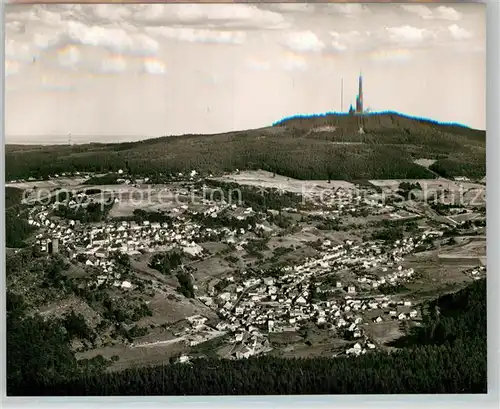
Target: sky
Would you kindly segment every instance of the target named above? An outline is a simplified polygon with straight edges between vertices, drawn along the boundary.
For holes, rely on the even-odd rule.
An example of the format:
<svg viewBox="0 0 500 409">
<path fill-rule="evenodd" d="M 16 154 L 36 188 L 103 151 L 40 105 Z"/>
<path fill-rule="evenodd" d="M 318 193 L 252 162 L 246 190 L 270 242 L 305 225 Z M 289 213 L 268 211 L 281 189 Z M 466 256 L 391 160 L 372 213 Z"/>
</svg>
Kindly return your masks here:
<svg viewBox="0 0 500 409">
<path fill-rule="evenodd" d="M 69 133 L 74 143 L 123 141 L 190 133 L 205 134 L 264 127 L 288 116 L 341 110 L 341 81 L 344 89 L 343 110 L 355 103 L 358 74 L 363 73 L 365 107 L 373 111 L 389 110 L 446 122 L 455 122 L 479 129 L 485 129 L 486 74 L 485 5 L 479 4 L 288 4 L 83 4 L 5 5 L 5 131 L 7 143 L 54 143 L 68 140 Z"/>
</svg>

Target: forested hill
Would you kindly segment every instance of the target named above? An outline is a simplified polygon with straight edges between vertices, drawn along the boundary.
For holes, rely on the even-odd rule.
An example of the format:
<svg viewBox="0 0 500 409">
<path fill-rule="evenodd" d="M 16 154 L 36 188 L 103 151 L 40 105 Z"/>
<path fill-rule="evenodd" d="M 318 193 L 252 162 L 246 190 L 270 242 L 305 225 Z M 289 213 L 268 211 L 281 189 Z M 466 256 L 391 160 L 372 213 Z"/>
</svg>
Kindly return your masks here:
<svg viewBox="0 0 500 409">
<path fill-rule="evenodd" d="M 22 300 L 7 293 L 7 343 L 8 395 L 243 395 L 276 394 L 356 394 L 487 393 L 486 304 L 486 281 L 482 279 L 475 282 L 459 292 L 441 297 L 429 305 L 422 327 L 416 327 L 403 339 L 399 340 L 399 350 L 391 353 L 375 352 L 353 358 L 326 358 L 290 359 L 267 356 L 241 360 L 198 359 L 188 364 L 175 364 L 131 369 L 120 372 L 100 373 L 96 364 L 89 368 L 76 363 L 68 347 L 70 339 L 56 328 L 55 324 L 35 318 L 22 319 Z M 440 314 L 434 314 L 438 307 Z"/>
<path fill-rule="evenodd" d="M 371 178 L 434 178 L 438 174 L 445 177 L 466 176 L 479 179 L 485 177 L 485 132 L 454 125 L 444 124 L 407 117 L 393 113 L 365 115 L 361 117 L 335 114 L 303 118 L 298 117 L 286 119 L 266 128 L 211 135 L 189 135 L 173 136 L 120 144 L 92 144 L 72 146 L 36 146 L 6 145 L 6 180 L 34 177 L 44 177 L 51 174 L 75 171 L 90 171 L 105 172 L 126 169 L 136 175 L 184 172 L 194 169 L 211 174 L 239 169 L 263 169 L 299 179 L 336 179 L 351 180 Z M 436 159 L 430 170 L 413 162 L 418 159 Z"/>
</svg>

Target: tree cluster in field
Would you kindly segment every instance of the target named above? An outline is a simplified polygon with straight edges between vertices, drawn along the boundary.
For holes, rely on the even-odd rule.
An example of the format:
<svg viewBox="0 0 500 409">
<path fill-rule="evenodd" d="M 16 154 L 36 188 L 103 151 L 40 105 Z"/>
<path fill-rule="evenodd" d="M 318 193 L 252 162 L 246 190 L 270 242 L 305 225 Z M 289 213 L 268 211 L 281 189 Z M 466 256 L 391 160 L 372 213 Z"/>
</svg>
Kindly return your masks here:
<svg viewBox="0 0 500 409">
<path fill-rule="evenodd" d="M 37 228 L 28 223 L 26 206 L 22 204 L 23 190 L 11 187 L 5 187 L 5 231 L 5 246 L 8 248 L 20 248 L 26 245 L 25 241 Z"/>
<path fill-rule="evenodd" d="M 390 284 L 386 283 L 379 286 L 378 289 L 379 292 L 385 295 L 393 295 L 408 292 L 408 288 L 407 287 L 400 283 L 394 284 Z"/>
<path fill-rule="evenodd" d="M 193 284 L 192 279 L 189 273 L 185 271 L 181 271 L 177 273 L 177 277 L 179 284 L 177 291 L 183 295 L 188 298 L 194 298 L 195 294 L 195 292 Z"/>
<path fill-rule="evenodd" d="M 286 208 L 293 208 L 299 206 L 302 202 L 302 195 L 291 192 L 284 191 L 274 188 L 261 188 L 253 186 L 246 186 L 231 182 L 220 181 L 212 179 L 207 179 L 206 184 L 207 188 L 205 197 L 210 198 L 217 199 L 217 195 L 211 192 L 220 192 L 219 197 L 227 202 L 242 205 L 240 206 L 251 207 L 256 211 L 279 210 Z"/>
<path fill-rule="evenodd" d="M 414 195 L 416 191 L 421 191 L 422 189 L 421 185 L 417 182 L 418 183 L 401 182 L 398 187 L 397 193 L 402 196 L 405 200 L 410 200 L 415 199 L 415 195 Z"/>
<path fill-rule="evenodd" d="M 165 275 L 170 275 L 174 271 L 178 269 L 182 264 L 182 254 L 175 250 L 167 252 L 154 254 L 150 261 L 149 266 L 154 269 Z"/>
<path fill-rule="evenodd" d="M 79 221 L 82 223 L 96 223 L 105 220 L 114 203 L 105 203 L 90 202 L 85 206 L 80 205 L 72 207 L 60 204 L 54 211 L 54 215 L 63 218 Z"/>
<path fill-rule="evenodd" d="M 392 352 L 375 351 L 356 358 L 301 358 L 287 359 L 271 356 L 256 357 L 237 361 L 209 358 L 194 359 L 189 365 L 179 363 L 143 368 L 133 368 L 118 372 L 105 373 L 82 369 L 85 365 L 76 362 L 67 348 L 67 342 L 56 324 L 45 324 L 29 319 L 19 326 L 12 327 L 13 322 L 8 320 L 8 393 L 16 395 L 225 395 L 298 394 L 356 394 L 485 393 L 487 389 L 486 311 L 486 283 L 484 279 L 475 282 L 459 292 L 441 297 L 429 305 L 423 316 L 423 325 L 411 328 L 406 336 L 394 342 L 399 349 Z M 22 340 L 28 327 L 33 335 Z M 36 344 L 27 347 L 28 338 Z"/>
<path fill-rule="evenodd" d="M 244 218 L 240 219 L 232 215 L 227 211 L 222 211 L 215 217 L 213 217 L 209 214 L 198 213 L 194 213 L 190 215 L 192 222 L 199 224 L 205 228 L 221 228 L 225 227 L 231 229 L 231 230 L 248 229 L 248 226 L 256 227 L 255 226 L 258 220 L 255 215 L 248 215 Z"/>
</svg>

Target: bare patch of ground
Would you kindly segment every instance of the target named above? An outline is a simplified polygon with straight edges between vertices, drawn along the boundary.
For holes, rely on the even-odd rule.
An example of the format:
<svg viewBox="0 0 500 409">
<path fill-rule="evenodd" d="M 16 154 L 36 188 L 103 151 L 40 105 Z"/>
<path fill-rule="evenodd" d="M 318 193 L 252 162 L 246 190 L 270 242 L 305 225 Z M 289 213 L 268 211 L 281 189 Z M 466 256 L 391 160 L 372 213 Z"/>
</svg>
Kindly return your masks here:
<svg viewBox="0 0 500 409">
<path fill-rule="evenodd" d="M 418 165 L 423 167 L 428 168 L 438 160 L 432 159 L 428 159 L 422 158 L 414 161 L 414 163 Z"/>
<path fill-rule="evenodd" d="M 353 184 L 346 181 L 334 180 L 329 183 L 325 180 L 313 180 L 303 181 L 279 175 L 274 175 L 270 172 L 260 170 L 258 171 L 247 171 L 230 174 L 217 179 L 221 181 L 234 182 L 243 185 L 255 186 L 265 188 L 278 189 L 289 192 L 300 194 L 311 194 L 323 192 L 325 189 L 346 188 L 354 188 Z"/>
<path fill-rule="evenodd" d="M 401 322 L 397 320 L 387 320 L 380 323 L 376 323 L 366 324 L 362 325 L 366 335 L 377 344 L 380 346 L 383 346 L 388 343 L 404 335 L 404 332 L 401 328 Z"/>
<path fill-rule="evenodd" d="M 210 319 L 216 318 L 214 312 L 199 301 L 195 299 L 189 299 L 179 294 L 172 293 L 170 294 L 157 294 L 147 303 L 153 312 L 153 316 L 142 318 L 137 324 L 141 326 L 150 326 L 151 324 L 158 325 L 177 322 L 193 315 L 202 315 Z"/>
<path fill-rule="evenodd" d="M 68 187 L 68 186 L 75 187 L 82 184 L 86 179 L 84 178 L 59 178 L 55 179 L 40 181 L 28 181 L 16 183 L 7 183 L 6 186 L 13 187 L 21 189 L 31 189 L 35 188 L 35 187 L 39 189 L 43 188 L 48 189 L 46 188 Z"/>
<path fill-rule="evenodd" d="M 162 364 L 167 364 L 171 357 L 175 357 L 184 352 L 189 351 L 189 346 L 180 341 L 175 343 L 159 344 L 155 346 L 144 348 L 129 346 L 120 346 L 104 347 L 81 353 L 76 353 L 77 359 L 90 358 L 101 355 L 105 358 L 109 359 L 115 356 L 119 357 L 118 361 L 114 362 L 109 369 L 111 371 L 117 371 L 132 367 Z"/>
</svg>

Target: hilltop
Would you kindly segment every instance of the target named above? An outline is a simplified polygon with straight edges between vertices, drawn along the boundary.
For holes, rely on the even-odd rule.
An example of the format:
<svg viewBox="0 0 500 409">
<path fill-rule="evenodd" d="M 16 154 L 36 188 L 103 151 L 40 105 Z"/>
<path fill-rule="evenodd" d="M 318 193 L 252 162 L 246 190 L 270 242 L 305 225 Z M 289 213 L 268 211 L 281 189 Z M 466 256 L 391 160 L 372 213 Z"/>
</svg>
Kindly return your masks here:
<svg viewBox="0 0 500 409">
<path fill-rule="evenodd" d="M 193 169 L 203 172 L 215 174 L 240 169 L 261 169 L 300 179 L 336 179 L 351 180 L 371 178 L 394 179 L 466 176 L 476 179 L 485 177 L 486 159 L 486 144 L 485 131 L 476 130 L 454 124 L 445 124 L 406 116 L 396 113 L 389 112 L 358 116 L 351 116 L 335 113 L 313 116 L 287 118 L 265 128 L 209 135 L 184 135 L 163 137 L 136 142 L 105 144 L 96 143 L 74 146 L 6 145 L 6 176 L 8 180 L 32 177 L 43 177 L 56 173 L 79 171 L 105 172 L 125 169 L 134 174 L 148 174 L 184 172 Z M 423 158 L 431 163 L 428 169 L 421 165 Z"/>
</svg>

